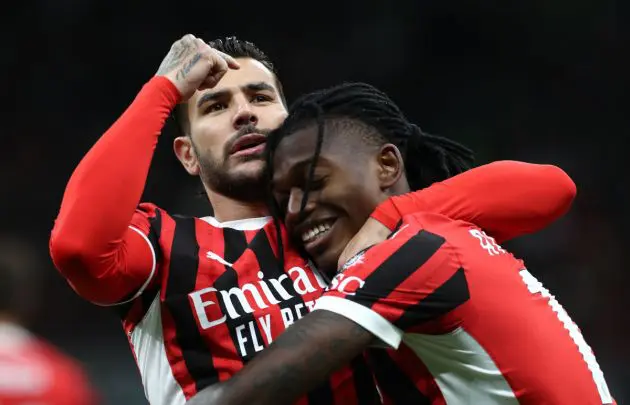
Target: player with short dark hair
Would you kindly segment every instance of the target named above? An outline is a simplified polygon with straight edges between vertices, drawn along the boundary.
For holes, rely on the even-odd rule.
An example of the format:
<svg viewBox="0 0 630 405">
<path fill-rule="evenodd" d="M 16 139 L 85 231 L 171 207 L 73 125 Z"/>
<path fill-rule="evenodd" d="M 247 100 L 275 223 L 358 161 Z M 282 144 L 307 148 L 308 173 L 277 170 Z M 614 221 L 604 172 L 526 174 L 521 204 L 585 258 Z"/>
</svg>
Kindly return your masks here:
<svg viewBox="0 0 630 405">
<path fill-rule="evenodd" d="M 344 264 L 312 312 L 290 327 L 269 348 L 227 382 L 207 390 L 191 401 L 195 404 L 285 404 L 364 351 L 386 404 L 612 404 L 613 400 L 593 352 L 560 304 L 527 270 L 523 262 L 505 251 L 495 240 L 473 224 L 429 212 L 406 215 L 388 240 L 362 251 Z M 324 272 L 335 268 L 345 240 L 358 231 L 375 207 L 390 196 L 408 192 L 414 187 L 425 187 L 424 169 L 432 169 L 430 181 L 446 177 L 461 166 L 467 151 L 458 144 L 424 134 L 406 120 L 385 94 L 366 84 L 349 83 L 310 94 L 297 101 L 282 127 L 270 135 L 268 145 L 274 198 L 284 213 L 284 221 L 292 238 L 303 242 L 305 251 Z"/>
<path fill-rule="evenodd" d="M 274 82 L 278 95 L 279 99 L 286 108 L 287 104 L 282 85 L 278 77 L 278 72 L 275 66 L 267 54 L 256 45 L 249 41 L 241 40 L 234 36 L 229 37 L 219 38 L 208 42 L 209 47 L 238 59 L 251 59 L 260 62 L 267 70 L 273 74 L 275 78 Z M 181 134 L 190 136 L 190 126 L 188 106 L 188 102 L 181 102 L 174 107 L 174 114 Z"/>
<path fill-rule="evenodd" d="M 190 34 L 174 43 L 153 78 L 146 83 L 131 105 L 86 154 L 70 178 L 50 240 L 50 252 L 55 265 L 82 297 L 104 306 L 112 306 L 120 316 L 136 360 L 149 402 L 156 404 L 181 404 L 205 387 L 230 378 L 276 338 L 285 328 L 310 311 L 327 284 L 327 275 L 318 273 L 287 239 L 286 232 L 271 221 L 267 211 L 263 150 L 268 134 L 285 120 L 287 112 L 278 77 L 265 56 L 253 45 L 233 38 L 215 43 L 217 50 Z M 566 182 L 566 174 L 536 165 L 497 167 L 490 165 L 453 178 L 447 187 L 423 190 L 412 198 L 419 206 L 428 205 L 441 214 L 474 221 L 491 233 L 522 232 L 525 221 L 531 231 L 542 228 L 570 205 L 574 191 Z M 140 202 L 154 150 L 165 122 L 178 103 L 185 113 L 184 134 L 173 141 L 174 152 L 189 175 L 199 176 L 215 215 L 201 218 L 173 215 L 153 204 Z M 360 356 L 298 401 L 302 404 L 371 404 L 379 401 L 371 373 Z M 389 203 L 375 211 L 375 218 L 399 218 L 406 208 Z M 515 181 L 519 186 L 491 199 L 485 191 L 498 182 L 507 185 Z M 533 213 L 528 199 L 545 201 L 544 209 Z"/>
</svg>

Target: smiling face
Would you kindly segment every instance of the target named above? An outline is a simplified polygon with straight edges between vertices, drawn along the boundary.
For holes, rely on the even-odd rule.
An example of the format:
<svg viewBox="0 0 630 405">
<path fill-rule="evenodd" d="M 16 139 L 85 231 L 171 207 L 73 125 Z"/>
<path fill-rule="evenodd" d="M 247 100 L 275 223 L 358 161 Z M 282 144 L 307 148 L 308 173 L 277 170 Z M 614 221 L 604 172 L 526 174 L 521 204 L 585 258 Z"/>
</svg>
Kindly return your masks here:
<svg viewBox="0 0 630 405">
<path fill-rule="evenodd" d="M 289 233 L 295 243 L 301 244 L 320 270 L 330 273 L 336 271 L 337 261 L 345 246 L 358 231 L 378 204 L 388 197 L 388 190 L 401 177 L 402 161 L 397 148 L 390 144 L 379 146 L 366 144 L 363 137 L 349 134 L 347 125 L 326 125 L 326 135 L 315 170 L 305 209 L 300 216 L 300 207 L 317 137 L 317 128 L 314 124 L 282 139 L 274 154 L 273 193 L 279 206 L 285 213 L 284 219 Z"/>
<path fill-rule="evenodd" d="M 208 189 L 224 195 L 247 200 L 260 199 L 265 189 L 262 182 L 264 164 L 263 153 L 266 136 L 270 130 L 277 128 L 287 116 L 287 110 L 282 100 L 275 75 L 260 62 L 250 58 L 237 58 L 241 69 L 228 71 L 214 88 L 196 92 L 187 104 L 189 127 L 189 136 L 177 138 L 174 145 L 177 156 L 190 174 L 199 175 Z"/>
</svg>

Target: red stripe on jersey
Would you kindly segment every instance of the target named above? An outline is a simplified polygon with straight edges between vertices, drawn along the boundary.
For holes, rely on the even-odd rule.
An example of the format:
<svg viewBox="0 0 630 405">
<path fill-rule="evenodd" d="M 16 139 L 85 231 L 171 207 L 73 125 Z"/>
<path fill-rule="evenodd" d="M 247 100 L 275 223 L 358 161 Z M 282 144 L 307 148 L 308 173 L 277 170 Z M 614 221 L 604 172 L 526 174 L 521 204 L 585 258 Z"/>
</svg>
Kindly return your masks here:
<svg viewBox="0 0 630 405">
<path fill-rule="evenodd" d="M 204 221 L 196 218 L 196 236 L 199 245 L 205 248 L 198 251 L 199 269 L 195 285 L 195 291 L 199 292 L 198 298 L 204 302 L 212 304 L 203 306 L 203 315 L 198 314 L 195 318 L 198 328 L 202 331 L 205 344 L 209 347 L 212 354 L 212 362 L 217 373 L 219 381 L 224 381 L 232 377 L 243 365 L 240 357 L 236 355 L 237 349 L 231 336 L 228 324 L 220 321 L 224 314 L 219 304 L 218 292 L 212 287 L 218 278 L 225 273 L 225 266 L 215 262 L 211 257 L 223 258 L 225 254 L 225 240 L 222 229 L 207 225 Z M 193 302 L 190 302 L 192 308 L 196 308 Z M 193 300 L 192 295 L 189 295 L 189 301 Z M 204 325 L 200 322 L 204 319 Z"/>
<path fill-rule="evenodd" d="M 442 395 L 447 401 L 465 395 L 478 399 L 487 397 L 497 401 L 513 397 L 523 404 L 555 403 L 562 404 L 612 402 L 603 375 L 591 350 L 568 315 L 551 294 L 523 268 L 523 264 L 472 225 L 431 214 L 420 214 L 407 220 L 407 226 L 395 238 L 407 239 L 404 243 L 388 240 L 354 259 L 336 279 L 332 290 L 326 293 L 369 307 L 405 333 L 405 344 L 413 346 L 413 350 L 398 358 L 397 365 L 407 375 L 417 367 L 421 359 L 442 388 Z M 368 326 L 367 315 L 356 311 L 355 321 Z M 475 385 L 466 385 L 471 378 L 475 378 Z M 378 378 L 380 369 L 374 366 Z M 386 253 L 395 252 L 385 259 Z M 413 335 L 418 331 L 425 335 Z M 375 264 L 370 260 L 376 256 Z"/>
<path fill-rule="evenodd" d="M 199 219 L 168 216 L 164 214 L 164 224 L 159 244 L 161 257 L 162 323 L 166 353 L 173 375 L 183 391 L 185 397 L 189 398 L 202 388 L 217 381 L 226 381 L 243 367 L 243 356 L 246 361 L 271 342 L 292 323 L 309 312 L 323 292 L 323 283 L 300 255 L 288 245 L 285 250 L 284 269 L 280 269 L 275 252 L 275 230 L 272 223 L 260 230 L 244 231 L 217 227 Z M 377 394 L 372 375 L 364 361 L 353 361 L 354 369 L 345 367 L 332 375 L 326 383 L 306 395 L 298 403 L 306 405 L 332 404 L 365 405 L 377 403 Z M 134 303 L 127 315 L 130 320 L 142 312 Z"/>
<path fill-rule="evenodd" d="M 458 268 L 454 265 L 447 247 L 443 247 L 445 240 L 440 236 L 424 231 L 418 232 L 417 228 L 405 227 L 394 238 L 387 241 L 376 249 L 371 249 L 363 253 L 363 257 L 355 259 L 360 261 L 345 267 L 342 274 L 336 277 L 327 295 L 342 297 L 365 306 L 380 314 L 394 324 L 402 317 L 407 315 L 408 309 L 412 309 L 449 279 Z M 424 308 L 419 316 L 424 317 L 423 322 L 444 314 L 441 306 L 440 313 L 434 314 Z M 434 272 L 435 268 L 440 268 L 440 272 Z M 445 265 L 451 269 L 445 271 Z"/>
</svg>

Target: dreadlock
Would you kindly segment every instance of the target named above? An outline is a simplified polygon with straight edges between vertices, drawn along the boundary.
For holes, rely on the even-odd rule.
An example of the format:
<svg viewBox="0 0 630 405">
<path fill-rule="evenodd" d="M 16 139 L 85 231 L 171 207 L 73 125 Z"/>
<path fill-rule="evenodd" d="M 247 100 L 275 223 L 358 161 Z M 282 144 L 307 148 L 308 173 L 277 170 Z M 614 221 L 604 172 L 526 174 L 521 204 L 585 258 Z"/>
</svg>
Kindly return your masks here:
<svg viewBox="0 0 630 405">
<path fill-rule="evenodd" d="M 277 76 L 277 70 L 269 57 L 258 47 L 252 42 L 241 40 L 234 36 L 216 39 L 208 42 L 211 47 L 217 50 L 227 54 L 235 58 L 250 58 L 258 61 L 270 71 L 275 77 L 275 84 L 278 90 L 279 96 L 285 106 L 286 104 L 282 86 Z M 190 133 L 188 114 L 186 102 L 176 105 L 173 116 L 179 130 L 179 133 L 183 136 Z"/>
<path fill-rule="evenodd" d="M 307 202 L 315 167 L 321 151 L 324 132 L 324 122 L 338 120 L 352 120 L 359 126 L 368 126 L 375 130 L 370 132 L 368 140 L 379 145 L 391 142 L 402 151 L 407 179 L 412 190 L 418 190 L 426 187 L 435 182 L 444 180 L 469 169 L 474 159 L 473 152 L 461 144 L 443 137 L 425 133 L 417 126 L 409 122 L 401 111 L 387 95 L 374 87 L 364 83 L 345 83 L 305 95 L 295 101 L 291 107 L 289 116 L 280 128 L 270 134 L 267 140 L 267 175 L 270 180 L 273 176 L 273 159 L 276 148 L 282 139 L 312 124 L 317 124 L 318 136 L 301 204 L 302 212 Z M 274 201 L 272 214 L 279 214 L 279 208 Z"/>
</svg>

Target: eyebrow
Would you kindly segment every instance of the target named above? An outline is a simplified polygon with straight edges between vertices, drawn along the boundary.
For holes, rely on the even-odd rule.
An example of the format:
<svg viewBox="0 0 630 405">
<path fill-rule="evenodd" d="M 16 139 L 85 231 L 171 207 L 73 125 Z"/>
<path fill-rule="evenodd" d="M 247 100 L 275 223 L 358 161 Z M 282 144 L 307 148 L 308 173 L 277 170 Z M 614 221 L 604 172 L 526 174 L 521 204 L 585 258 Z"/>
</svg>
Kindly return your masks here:
<svg viewBox="0 0 630 405">
<path fill-rule="evenodd" d="M 289 172 L 289 174 L 293 175 L 297 173 L 298 175 L 307 176 L 309 171 L 310 166 L 312 159 L 312 155 L 311 157 L 303 160 L 293 165 L 293 166 Z M 273 190 L 276 186 L 275 178 L 272 178 L 271 183 L 271 187 Z M 318 158 L 318 165 L 322 164 L 321 155 L 319 160 Z M 324 170 L 327 166 L 323 166 Z M 274 169 L 274 175 L 276 172 Z M 324 163 L 325 165 L 325 160 Z M 317 170 L 317 165 L 316 168 Z"/>
<path fill-rule="evenodd" d="M 200 108 L 205 102 L 217 100 L 226 97 L 231 92 L 228 90 L 220 90 L 213 92 L 208 92 L 202 95 L 199 99 L 197 103 L 197 108 Z M 275 88 L 269 84 L 265 82 L 254 82 L 241 86 L 241 90 L 249 92 L 264 91 L 264 90 L 271 91 L 275 92 Z"/>
</svg>

